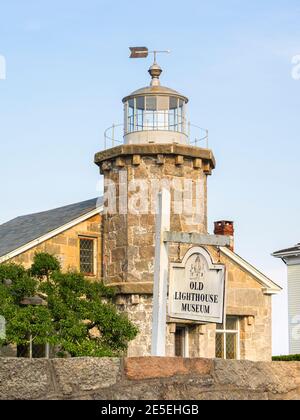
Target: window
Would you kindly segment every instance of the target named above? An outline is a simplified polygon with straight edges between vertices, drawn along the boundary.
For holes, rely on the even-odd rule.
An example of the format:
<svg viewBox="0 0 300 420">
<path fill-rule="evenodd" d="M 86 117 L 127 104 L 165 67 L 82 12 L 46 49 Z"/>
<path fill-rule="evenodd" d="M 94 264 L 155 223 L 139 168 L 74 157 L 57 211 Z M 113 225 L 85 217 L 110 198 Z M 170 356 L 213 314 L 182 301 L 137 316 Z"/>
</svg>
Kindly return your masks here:
<svg viewBox="0 0 300 420">
<path fill-rule="evenodd" d="M 239 359 L 239 319 L 235 317 L 227 317 L 226 324 L 222 325 L 217 325 L 216 338 L 216 358 L 230 360 Z"/>
<path fill-rule="evenodd" d="M 176 326 L 175 339 L 175 357 L 187 357 L 189 356 L 188 345 L 188 328 Z"/>
<path fill-rule="evenodd" d="M 80 272 L 86 275 L 94 275 L 95 273 L 94 254 L 95 256 L 94 247 L 94 239 L 82 238 L 80 240 Z"/>
</svg>

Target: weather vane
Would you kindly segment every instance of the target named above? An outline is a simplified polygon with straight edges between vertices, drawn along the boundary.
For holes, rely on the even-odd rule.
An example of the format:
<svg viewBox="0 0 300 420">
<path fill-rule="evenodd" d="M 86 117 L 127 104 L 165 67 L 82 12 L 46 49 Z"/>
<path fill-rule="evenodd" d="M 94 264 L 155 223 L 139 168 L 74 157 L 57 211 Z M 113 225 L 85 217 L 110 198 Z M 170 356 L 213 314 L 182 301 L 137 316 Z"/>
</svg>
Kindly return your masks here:
<svg viewBox="0 0 300 420">
<path fill-rule="evenodd" d="M 163 71 L 156 61 L 157 57 L 157 54 L 161 53 L 165 53 L 168 54 L 172 52 L 170 50 L 160 51 L 157 50 L 151 51 L 146 47 L 130 47 L 130 49 L 131 53 L 130 58 L 134 59 L 141 58 L 147 58 L 150 54 L 154 54 L 154 61 L 153 65 L 149 68 L 149 73 L 152 77 L 151 86 L 159 86 L 160 82 L 159 78 Z"/>
<path fill-rule="evenodd" d="M 146 58 L 150 55 L 148 54 L 154 54 L 154 63 L 156 63 L 157 55 L 158 54 L 164 53 L 166 54 L 170 54 L 171 52 L 170 50 L 158 51 L 160 50 L 148 51 L 150 50 L 146 47 L 130 47 L 130 49 L 131 53 L 130 58 L 134 59 L 137 58 Z"/>
</svg>

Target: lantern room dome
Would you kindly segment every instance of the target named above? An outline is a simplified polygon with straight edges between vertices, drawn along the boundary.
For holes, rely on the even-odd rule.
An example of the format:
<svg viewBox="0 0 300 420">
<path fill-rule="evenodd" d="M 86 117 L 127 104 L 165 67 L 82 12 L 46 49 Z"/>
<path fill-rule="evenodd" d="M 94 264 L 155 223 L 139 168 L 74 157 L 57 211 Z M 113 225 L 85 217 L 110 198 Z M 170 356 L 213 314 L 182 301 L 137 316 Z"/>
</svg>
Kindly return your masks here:
<svg viewBox="0 0 300 420">
<path fill-rule="evenodd" d="M 170 88 L 163 86 L 160 85 L 156 86 L 148 86 L 137 90 L 133 92 L 129 95 L 127 96 L 123 99 L 123 103 L 127 102 L 129 100 L 134 98 L 135 97 L 148 95 L 146 96 L 173 96 L 178 97 L 183 100 L 186 104 L 189 102 L 189 99 L 177 91 Z"/>
</svg>

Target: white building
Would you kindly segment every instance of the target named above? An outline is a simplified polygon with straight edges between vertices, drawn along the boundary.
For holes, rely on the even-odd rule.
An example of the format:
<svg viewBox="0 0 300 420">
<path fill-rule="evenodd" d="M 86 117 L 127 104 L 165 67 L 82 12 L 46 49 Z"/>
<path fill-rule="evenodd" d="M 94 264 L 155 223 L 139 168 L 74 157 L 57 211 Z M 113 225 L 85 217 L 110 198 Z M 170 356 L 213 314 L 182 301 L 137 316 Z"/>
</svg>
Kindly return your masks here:
<svg viewBox="0 0 300 420">
<path fill-rule="evenodd" d="M 294 247 L 287 249 L 281 250 L 274 253 L 273 256 L 277 258 L 281 258 L 287 266 L 288 274 L 288 283 L 289 315 L 289 344 L 290 354 L 300 354 L 300 243 Z"/>
</svg>

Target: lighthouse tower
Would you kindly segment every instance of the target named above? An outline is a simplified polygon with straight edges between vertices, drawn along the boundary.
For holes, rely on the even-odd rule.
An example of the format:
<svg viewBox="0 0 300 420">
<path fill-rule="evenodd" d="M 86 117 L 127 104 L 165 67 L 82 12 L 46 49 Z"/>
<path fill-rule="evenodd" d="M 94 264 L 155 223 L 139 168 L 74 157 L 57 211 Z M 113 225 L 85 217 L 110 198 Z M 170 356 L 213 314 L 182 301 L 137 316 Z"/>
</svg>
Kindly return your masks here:
<svg viewBox="0 0 300 420">
<path fill-rule="evenodd" d="M 200 129 L 195 137 L 191 137 L 191 126 L 187 118 L 188 98 L 172 89 L 162 86 L 160 81 L 162 70 L 155 60 L 149 71 L 151 78 L 150 85 L 135 91 L 123 99 L 124 109 L 124 137 L 117 142 L 113 135 L 112 147 L 96 154 L 95 161 L 104 177 L 105 191 L 103 222 L 103 277 L 106 284 L 117 289 L 117 304 L 139 328 L 141 334 L 129 345 L 128 356 L 148 356 L 151 351 L 152 305 L 154 271 L 156 204 L 155 199 L 160 188 L 169 186 L 171 194 L 171 230 L 178 232 L 195 233 L 207 233 L 207 178 L 215 167 L 215 161 L 212 151 L 208 149 L 206 143 L 197 141 L 207 137 L 202 135 Z M 174 357 L 176 349 L 176 322 L 169 318 L 167 327 L 167 354 Z M 170 249 L 170 262 L 180 260 L 189 247 L 173 245 Z M 187 330 L 193 331 L 193 325 L 186 325 Z"/>
</svg>

